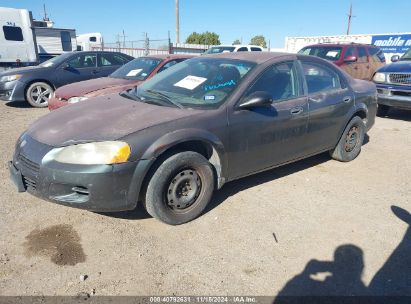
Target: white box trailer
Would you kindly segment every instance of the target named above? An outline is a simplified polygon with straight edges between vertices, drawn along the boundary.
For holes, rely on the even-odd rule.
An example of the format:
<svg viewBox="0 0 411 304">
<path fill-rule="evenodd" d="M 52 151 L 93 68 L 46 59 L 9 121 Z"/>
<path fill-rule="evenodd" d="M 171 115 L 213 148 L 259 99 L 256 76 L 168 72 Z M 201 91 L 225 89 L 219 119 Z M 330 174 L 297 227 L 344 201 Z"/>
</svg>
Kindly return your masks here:
<svg viewBox="0 0 411 304">
<path fill-rule="evenodd" d="M 36 41 L 37 46 L 37 50 L 40 58 L 40 60 L 42 56 L 54 56 L 59 55 L 65 52 L 77 51 L 76 32 L 74 29 L 62 29 L 58 28 L 38 27 L 34 27 L 34 33 Z"/>
<path fill-rule="evenodd" d="M 296 53 L 304 47 L 312 44 L 327 43 L 356 43 L 371 44 L 379 46 L 385 54 L 386 61 L 390 63 L 392 55 L 403 55 L 411 46 L 411 35 L 410 31 L 405 33 L 372 34 L 346 35 L 336 35 L 304 37 L 285 37 L 285 52 Z"/>
<path fill-rule="evenodd" d="M 62 29 L 45 26 L 35 26 L 35 24 L 47 24 L 47 22 L 42 22 L 34 21 L 30 11 L 23 9 L 19 9 L 0 7 L 0 69 L 23 65 L 31 65 L 39 63 L 42 58 L 47 59 L 53 56 L 59 55 L 65 52 L 75 51 L 77 48 L 75 29 Z"/>
<path fill-rule="evenodd" d="M 14 64 L 19 61 L 22 63 L 33 63 L 37 62 L 38 58 L 34 33 L 33 35 L 32 18 L 31 13 L 27 10 L 13 9 L 0 7 L 0 65 L 6 66 L 10 64 Z"/>
</svg>

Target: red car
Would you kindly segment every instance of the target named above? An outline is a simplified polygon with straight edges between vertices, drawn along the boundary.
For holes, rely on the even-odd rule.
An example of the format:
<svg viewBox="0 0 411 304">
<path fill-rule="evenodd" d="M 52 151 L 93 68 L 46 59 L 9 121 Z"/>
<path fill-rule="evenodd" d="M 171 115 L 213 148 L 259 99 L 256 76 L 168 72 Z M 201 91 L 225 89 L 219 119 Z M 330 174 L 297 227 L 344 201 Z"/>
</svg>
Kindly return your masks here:
<svg viewBox="0 0 411 304">
<path fill-rule="evenodd" d="M 334 63 L 353 77 L 358 79 L 371 80 L 377 70 L 386 64 L 384 54 L 379 47 L 367 44 L 347 43 L 334 44 L 332 43 L 326 43 L 324 44 L 318 44 L 307 46 L 299 51 L 300 54 L 317 56 L 330 61 Z"/>
<path fill-rule="evenodd" d="M 109 76 L 75 83 L 64 86 L 55 91 L 53 98 L 49 99 L 48 104 L 49 110 L 51 111 L 64 106 L 82 101 L 95 96 L 102 96 L 107 94 L 119 92 L 130 89 L 170 67 L 180 62 L 193 57 L 192 55 L 155 55 L 151 56 L 136 58 L 118 69 L 111 74 Z"/>
</svg>

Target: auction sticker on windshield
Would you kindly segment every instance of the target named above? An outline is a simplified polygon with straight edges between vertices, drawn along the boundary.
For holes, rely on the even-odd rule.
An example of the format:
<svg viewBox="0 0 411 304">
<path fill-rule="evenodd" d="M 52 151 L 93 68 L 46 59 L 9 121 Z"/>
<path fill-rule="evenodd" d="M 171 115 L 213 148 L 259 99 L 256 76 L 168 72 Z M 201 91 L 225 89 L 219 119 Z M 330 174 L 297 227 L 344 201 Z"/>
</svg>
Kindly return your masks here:
<svg viewBox="0 0 411 304">
<path fill-rule="evenodd" d="M 143 69 L 135 69 L 130 71 L 129 71 L 126 76 L 132 76 L 130 77 L 136 76 L 140 73 L 141 73 Z"/>
<path fill-rule="evenodd" d="M 191 75 L 188 75 L 183 79 L 173 85 L 175 86 L 191 90 L 195 89 L 197 87 L 207 80 L 207 78 L 199 77 Z"/>
</svg>

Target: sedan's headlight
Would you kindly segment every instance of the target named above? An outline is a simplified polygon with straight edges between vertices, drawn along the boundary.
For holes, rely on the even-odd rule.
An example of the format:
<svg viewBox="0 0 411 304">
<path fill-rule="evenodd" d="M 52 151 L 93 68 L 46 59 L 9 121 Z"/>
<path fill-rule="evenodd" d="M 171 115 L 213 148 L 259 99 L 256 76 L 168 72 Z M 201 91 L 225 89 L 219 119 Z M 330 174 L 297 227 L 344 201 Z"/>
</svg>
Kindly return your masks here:
<svg viewBox="0 0 411 304">
<path fill-rule="evenodd" d="M 14 75 L 3 76 L 0 78 L 0 82 L 8 82 L 17 80 L 21 78 L 22 76 L 21 74 L 18 74 Z"/>
<path fill-rule="evenodd" d="M 53 160 L 61 163 L 91 165 L 106 164 L 106 165 L 123 163 L 127 161 L 131 153 L 131 148 L 127 143 L 119 141 L 106 141 L 104 142 L 98 142 L 74 145 L 61 148 L 57 148 L 52 150 L 44 157 L 43 162 Z"/>
<path fill-rule="evenodd" d="M 84 100 L 88 99 L 88 97 L 80 96 L 82 97 L 72 97 L 68 99 L 68 103 L 75 103 L 80 102 Z"/>
<path fill-rule="evenodd" d="M 378 83 L 382 83 L 386 82 L 386 73 L 377 72 L 374 76 L 373 79 L 373 81 Z"/>
</svg>

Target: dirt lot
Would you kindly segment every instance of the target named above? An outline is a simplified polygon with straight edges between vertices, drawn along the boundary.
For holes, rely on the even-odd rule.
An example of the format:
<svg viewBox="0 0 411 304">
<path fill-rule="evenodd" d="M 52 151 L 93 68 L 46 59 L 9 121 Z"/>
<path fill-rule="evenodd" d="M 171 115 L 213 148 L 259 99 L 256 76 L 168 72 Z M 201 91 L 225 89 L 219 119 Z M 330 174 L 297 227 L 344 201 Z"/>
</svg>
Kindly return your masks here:
<svg viewBox="0 0 411 304">
<path fill-rule="evenodd" d="M 69 208 L 42 201 L 26 193 L 19 194 L 9 179 L 6 163 L 11 157 L 17 137 L 38 117 L 47 114 L 47 110 L 22 107 L 18 104 L 0 103 L 0 229 L 0 295 L 74 295 L 95 289 L 96 295 L 275 295 L 308 265 L 306 272 L 295 280 L 282 293 L 294 293 L 301 282 L 314 282 L 324 290 L 331 288 L 324 280 L 328 272 L 341 282 L 345 294 L 366 287 L 375 276 L 402 288 L 405 279 L 411 277 L 409 263 L 411 255 L 411 228 L 391 211 L 392 204 L 411 212 L 411 112 L 396 111 L 388 118 L 378 118 L 359 157 L 351 163 L 340 163 L 332 160 L 326 155 L 321 155 L 229 184 L 219 191 L 205 214 L 191 223 L 176 227 L 168 226 L 150 218 L 140 207 L 136 211 L 109 216 Z M 397 214 L 404 219 L 405 211 L 397 210 Z M 314 263 L 313 259 L 331 263 Z M 83 281 L 79 280 L 81 275 L 89 276 Z M 337 248 L 337 261 L 332 263 Z M 347 274 L 346 267 L 355 269 Z"/>
</svg>

